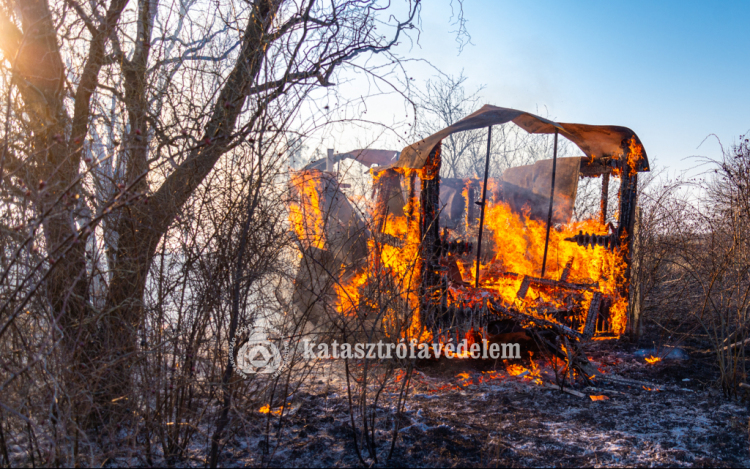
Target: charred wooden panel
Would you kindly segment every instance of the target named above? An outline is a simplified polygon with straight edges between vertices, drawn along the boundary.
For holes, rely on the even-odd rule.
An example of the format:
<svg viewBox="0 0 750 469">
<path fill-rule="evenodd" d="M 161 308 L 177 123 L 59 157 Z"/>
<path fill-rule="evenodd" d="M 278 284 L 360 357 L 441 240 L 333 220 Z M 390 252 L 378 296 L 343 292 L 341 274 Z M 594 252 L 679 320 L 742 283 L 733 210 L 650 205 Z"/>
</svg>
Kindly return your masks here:
<svg viewBox="0 0 750 469">
<path fill-rule="evenodd" d="M 436 317 L 440 309 L 439 305 L 444 301 L 441 297 L 445 292 L 442 286 L 439 261 L 441 241 L 439 227 L 440 199 L 440 178 L 439 174 L 441 163 L 440 153 L 442 145 L 438 144 L 433 149 L 425 166 L 421 173 L 422 187 L 420 195 L 420 237 L 421 241 L 420 250 L 420 255 L 422 263 L 420 271 L 421 282 L 420 295 L 420 313 L 426 325 L 431 328 L 435 323 Z"/>
</svg>

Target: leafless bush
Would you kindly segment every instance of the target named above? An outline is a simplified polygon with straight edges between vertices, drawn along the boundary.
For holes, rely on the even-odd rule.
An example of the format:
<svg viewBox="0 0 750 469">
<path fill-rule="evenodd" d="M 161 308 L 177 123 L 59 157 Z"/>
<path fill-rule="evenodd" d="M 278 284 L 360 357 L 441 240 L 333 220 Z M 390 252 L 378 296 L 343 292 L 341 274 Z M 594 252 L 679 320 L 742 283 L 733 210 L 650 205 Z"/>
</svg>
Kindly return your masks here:
<svg viewBox="0 0 750 469">
<path fill-rule="evenodd" d="M 663 179 L 644 192 L 640 202 L 644 210 L 641 232 L 641 281 L 646 301 L 646 313 L 676 341 L 685 340 L 677 330 L 687 326 L 689 332 L 701 331 L 707 334 L 721 376 L 719 384 L 726 394 L 735 394 L 739 384 L 747 379 L 744 347 L 748 331 L 750 297 L 750 271 L 748 214 L 750 193 L 750 148 L 744 136 L 719 160 L 704 160 L 710 169 L 700 178 L 686 180 L 682 178 Z"/>
<path fill-rule="evenodd" d="M 295 210 L 300 216 L 294 225 L 301 258 L 295 286 L 294 305 L 297 320 L 306 324 L 302 337 L 331 351 L 350 347 L 345 357 L 341 351 L 339 378 L 346 391 L 352 438 L 359 461 L 363 464 L 378 463 L 391 457 L 400 426 L 414 361 L 394 354 L 391 359 L 380 360 L 372 349 L 362 350 L 367 357 L 357 355 L 355 344 L 409 344 L 410 339 L 418 339 L 424 330 L 419 323 L 418 306 L 420 265 L 417 256 L 399 256 L 403 269 L 395 270 L 383 262 L 384 254 L 395 238 L 382 232 L 382 211 L 376 208 L 381 199 L 378 195 L 356 203 L 345 197 L 338 180 L 347 176 L 310 170 L 297 173 L 292 177 Z M 408 244 L 416 254 L 418 242 L 405 236 L 398 242 Z M 354 187 L 353 194 L 361 193 L 364 188 Z"/>
<path fill-rule="evenodd" d="M 209 465 L 216 465 L 229 436 L 243 423 L 236 411 L 290 393 L 303 374 L 242 380 L 234 372 L 227 345 L 247 326 L 284 317 L 295 266 L 284 206 L 287 153 L 297 144 L 286 139 L 293 122 L 316 88 L 332 88 L 340 71 L 364 56 L 383 55 L 393 71 L 399 60 L 388 51 L 413 28 L 421 2 L 406 2 L 398 13 L 373 2 L 345 1 L 327 2 L 273 0 L 163 3 L 152 0 L 113 0 L 109 2 L 6 0 L 0 5 L 3 135 L 0 163 L 0 351 L 0 458 L 5 464 L 98 465 L 116 458 L 128 464 L 170 462 L 187 457 L 195 445 L 205 447 Z M 318 125 L 327 119 L 323 110 L 314 116 Z M 301 324 L 287 324 L 290 335 Z"/>
<path fill-rule="evenodd" d="M 423 138 L 451 125 L 478 110 L 484 102 L 481 96 L 482 86 L 472 93 L 468 93 L 465 88 L 466 77 L 462 74 L 457 77 L 442 75 L 426 82 L 423 90 L 416 90 L 417 118 L 416 137 Z M 552 158 L 554 140 L 550 135 L 529 134 L 513 123 L 493 127 L 491 151 L 490 177 L 498 177 L 508 168 L 531 164 L 539 160 Z M 453 133 L 442 142 L 443 147 L 441 176 L 451 178 L 483 178 L 486 159 L 487 131 L 483 129 Z M 565 139 L 560 139 L 558 149 L 558 157 L 576 156 L 574 146 Z M 545 112 L 542 117 L 548 117 Z"/>
</svg>

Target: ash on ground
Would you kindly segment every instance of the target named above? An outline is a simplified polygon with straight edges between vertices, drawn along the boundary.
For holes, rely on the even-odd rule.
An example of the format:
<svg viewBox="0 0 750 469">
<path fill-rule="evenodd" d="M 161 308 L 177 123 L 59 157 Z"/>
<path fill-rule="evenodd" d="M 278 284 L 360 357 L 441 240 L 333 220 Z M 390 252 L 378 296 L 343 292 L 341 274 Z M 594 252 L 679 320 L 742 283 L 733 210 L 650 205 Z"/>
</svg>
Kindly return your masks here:
<svg viewBox="0 0 750 469">
<path fill-rule="evenodd" d="M 372 433 L 377 444 L 378 462 L 361 449 L 366 465 L 408 467 L 499 466 L 654 466 L 745 467 L 750 465 L 748 446 L 748 411 L 744 399 L 729 399 L 716 390 L 709 356 L 690 353 L 690 360 L 664 360 L 651 365 L 638 356 L 634 347 L 613 342 L 588 345 L 587 354 L 602 373 L 653 384 L 653 387 L 600 381 L 593 387 L 577 386 L 573 395 L 551 387 L 550 370 L 525 359 L 510 363 L 463 360 L 447 360 L 421 363 L 413 375 L 391 460 L 384 460 L 390 449 L 394 418 L 383 417 Z M 309 385 L 289 399 L 281 416 L 271 412 L 242 420 L 254 423 L 233 434 L 220 463 L 227 466 L 349 467 L 362 465 L 355 448 L 345 376 L 340 362 L 331 362 Z M 382 392 L 378 414 L 393 416 L 399 388 L 397 383 Z"/>
</svg>

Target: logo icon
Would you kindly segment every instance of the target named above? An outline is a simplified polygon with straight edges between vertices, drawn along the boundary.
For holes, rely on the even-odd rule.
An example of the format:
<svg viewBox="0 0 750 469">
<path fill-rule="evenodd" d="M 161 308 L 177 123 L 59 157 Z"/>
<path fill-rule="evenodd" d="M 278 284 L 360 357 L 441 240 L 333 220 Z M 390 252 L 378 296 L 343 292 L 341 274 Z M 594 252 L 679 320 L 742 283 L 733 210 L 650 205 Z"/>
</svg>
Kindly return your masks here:
<svg viewBox="0 0 750 469">
<path fill-rule="evenodd" d="M 242 376 L 246 378 L 250 375 L 255 374 L 272 374 L 281 371 L 282 357 L 277 346 L 269 340 L 267 333 L 260 331 L 250 331 L 246 328 L 242 328 L 232 341 L 230 345 L 230 358 L 236 371 Z M 247 342 L 242 345 L 237 352 L 236 359 L 234 356 L 234 349 L 236 345 L 236 337 L 244 335 L 243 332 L 250 332 Z"/>
</svg>

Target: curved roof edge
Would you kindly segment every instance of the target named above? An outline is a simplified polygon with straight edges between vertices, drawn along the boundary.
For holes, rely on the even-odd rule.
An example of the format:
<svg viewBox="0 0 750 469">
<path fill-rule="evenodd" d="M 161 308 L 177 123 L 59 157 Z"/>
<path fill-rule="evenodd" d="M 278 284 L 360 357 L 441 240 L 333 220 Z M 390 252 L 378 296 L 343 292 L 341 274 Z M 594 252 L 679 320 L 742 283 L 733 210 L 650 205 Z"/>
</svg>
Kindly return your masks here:
<svg viewBox="0 0 750 469">
<path fill-rule="evenodd" d="M 531 134 L 552 134 L 557 129 L 560 134 L 578 146 L 590 158 L 597 158 L 609 156 L 619 156 L 632 137 L 643 148 L 641 141 L 633 131 L 626 127 L 605 125 L 601 126 L 570 123 L 558 123 L 527 112 L 485 104 L 481 109 L 451 125 L 403 149 L 398 160 L 387 167 L 401 167 L 419 169 L 423 167 L 429 154 L 438 143 L 453 133 L 477 129 L 512 122 Z M 637 166 L 637 171 L 649 171 L 649 165 L 645 149 L 642 150 L 642 157 Z"/>
</svg>

